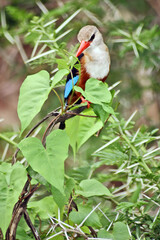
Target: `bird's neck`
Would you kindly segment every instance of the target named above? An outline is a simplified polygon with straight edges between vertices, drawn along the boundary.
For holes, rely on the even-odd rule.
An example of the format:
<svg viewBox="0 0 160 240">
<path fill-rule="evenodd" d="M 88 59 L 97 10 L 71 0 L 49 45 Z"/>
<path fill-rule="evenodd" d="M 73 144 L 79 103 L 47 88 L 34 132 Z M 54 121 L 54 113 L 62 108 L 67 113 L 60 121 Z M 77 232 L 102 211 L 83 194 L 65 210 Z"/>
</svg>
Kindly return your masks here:
<svg viewBox="0 0 160 240">
<path fill-rule="evenodd" d="M 103 79 L 108 75 L 110 67 L 110 58 L 107 46 L 104 43 L 100 45 L 95 47 L 91 47 L 87 49 L 84 54 L 84 63 L 86 70 L 86 71 L 90 76 L 91 77 L 99 79 Z"/>
</svg>

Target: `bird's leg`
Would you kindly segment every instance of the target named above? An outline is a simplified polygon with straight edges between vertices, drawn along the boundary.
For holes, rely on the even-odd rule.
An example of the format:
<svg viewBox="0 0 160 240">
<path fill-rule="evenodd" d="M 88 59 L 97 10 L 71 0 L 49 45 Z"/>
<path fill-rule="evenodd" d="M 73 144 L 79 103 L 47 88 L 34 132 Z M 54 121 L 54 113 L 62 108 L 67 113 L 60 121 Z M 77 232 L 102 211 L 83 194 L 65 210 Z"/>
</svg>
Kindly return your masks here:
<svg viewBox="0 0 160 240">
<path fill-rule="evenodd" d="M 82 103 L 88 102 L 87 103 L 87 108 L 89 108 L 91 103 L 91 102 L 83 98 L 85 97 L 81 96 L 81 99 Z"/>
</svg>

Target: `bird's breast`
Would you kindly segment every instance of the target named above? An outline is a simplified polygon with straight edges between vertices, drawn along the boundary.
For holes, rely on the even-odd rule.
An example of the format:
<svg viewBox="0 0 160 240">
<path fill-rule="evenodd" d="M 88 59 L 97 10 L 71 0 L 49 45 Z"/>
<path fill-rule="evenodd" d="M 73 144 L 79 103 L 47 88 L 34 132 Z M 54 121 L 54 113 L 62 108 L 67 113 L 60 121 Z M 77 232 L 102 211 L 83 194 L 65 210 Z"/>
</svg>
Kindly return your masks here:
<svg viewBox="0 0 160 240">
<path fill-rule="evenodd" d="M 94 55 L 93 57 L 89 56 L 86 55 L 86 57 L 84 65 L 85 68 L 87 73 L 91 76 L 90 77 L 98 79 L 103 79 L 109 74 L 110 66 L 110 57 L 108 52 L 101 52 L 101 54 Z"/>
</svg>

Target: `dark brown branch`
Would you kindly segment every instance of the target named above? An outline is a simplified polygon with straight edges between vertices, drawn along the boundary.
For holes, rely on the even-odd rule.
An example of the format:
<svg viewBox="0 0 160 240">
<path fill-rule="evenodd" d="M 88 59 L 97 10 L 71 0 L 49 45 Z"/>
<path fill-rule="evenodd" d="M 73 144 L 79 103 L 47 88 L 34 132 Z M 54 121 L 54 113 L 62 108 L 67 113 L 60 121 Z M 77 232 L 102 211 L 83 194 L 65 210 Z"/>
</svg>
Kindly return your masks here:
<svg viewBox="0 0 160 240">
<path fill-rule="evenodd" d="M 40 236 L 39 236 L 38 232 L 32 223 L 27 211 L 25 209 L 24 214 L 24 218 L 26 221 L 26 222 L 30 228 L 36 240 L 40 240 Z"/>
<path fill-rule="evenodd" d="M 56 112 L 59 108 L 57 108 L 57 109 L 49 113 L 41 120 L 30 130 L 24 138 L 26 138 L 30 136 L 34 130 L 49 118 L 53 116 L 56 116 L 60 113 Z M 13 156 L 12 161 L 12 166 L 16 161 L 17 155 L 19 151 L 19 148 L 17 148 Z"/>
<path fill-rule="evenodd" d="M 35 185 L 30 191 L 31 192 L 27 192 L 27 188 L 29 187 L 30 183 L 30 178 L 29 178 L 26 183 L 23 189 L 20 197 L 18 201 L 15 205 L 13 209 L 12 218 L 9 226 L 6 233 L 5 239 L 8 240 L 16 240 L 16 233 L 17 227 L 22 215 L 23 215 L 26 209 L 27 205 L 27 204 L 29 200 L 33 194 L 37 189 L 38 188 L 38 184 Z"/>
<path fill-rule="evenodd" d="M 80 107 L 70 111 L 68 111 L 62 115 L 58 115 L 60 116 L 56 119 L 53 119 L 49 125 L 49 128 L 48 126 L 47 130 L 44 135 L 43 138 L 42 144 L 45 146 L 46 141 L 46 137 L 49 135 L 53 128 L 57 123 L 63 122 L 73 117 L 76 117 L 74 116 L 79 114 L 87 108 L 87 106 L 83 106 L 81 107 Z"/>
<path fill-rule="evenodd" d="M 87 106 L 83 106 L 81 107 L 80 105 L 80 107 L 73 110 L 67 112 L 59 117 L 55 124 L 54 123 L 52 127 L 51 125 L 51 130 L 57 123 L 62 122 L 70 118 L 75 116 L 76 115 L 80 114 L 83 110 L 87 108 Z M 34 130 L 49 118 L 54 116 L 55 118 L 58 114 L 59 116 L 59 112 L 56 111 L 61 108 L 58 108 L 53 111 L 49 113 L 33 127 L 27 134 L 24 138 L 26 138 L 30 136 Z M 16 162 L 18 151 L 19 153 L 19 148 L 17 148 L 13 156 L 12 160 L 12 164 L 14 164 Z M 48 135 L 47 133 L 46 137 Z M 72 115 L 74 116 L 71 116 Z M 50 134 L 50 131 L 49 132 Z"/>
<path fill-rule="evenodd" d="M 27 204 L 29 200 L 38 187 L 38 184 L 31 188 L 31 183 L 30 185 L 31 178 L 28 174 L 28 179 L 25 184 L 18 201 L 17 202 L 14 206 L 11 221 L 6 233 L 6 240 L 15 240 L 16 238 L 16 232 L 18 224 L 23 214 L 26 221 L 32 232 L 33 233 L 36 240 L 40 240 L 40 238 L 38 234 L 37 235 L 37 231 L 33 225 L 26 210 L 27 206 Z M 70 118 L 74 117 L 74 116 L 79 114 L 88 106 L 80 106 L 80 107 L 70 111 L 68 111 L 62 115 L 58 112 L 57 113 L 57 109 L 48 114 L 40 121 L 29 131 L 25 137 L 25 138 L 29 137 L 34 130 L 41 124 L 49 118 L 54 116 L 54 118 L 49 125 L 44 135 L 44 138 L 42 142 L 44 146 L 45 144 L 46 138 L 53 128 L 57 123 L 63 122 Z M 16 162 L 16 158 L 19 151 L 19 149 L 17 149 L 13 157 L 12 165 Z"/>
</svg>

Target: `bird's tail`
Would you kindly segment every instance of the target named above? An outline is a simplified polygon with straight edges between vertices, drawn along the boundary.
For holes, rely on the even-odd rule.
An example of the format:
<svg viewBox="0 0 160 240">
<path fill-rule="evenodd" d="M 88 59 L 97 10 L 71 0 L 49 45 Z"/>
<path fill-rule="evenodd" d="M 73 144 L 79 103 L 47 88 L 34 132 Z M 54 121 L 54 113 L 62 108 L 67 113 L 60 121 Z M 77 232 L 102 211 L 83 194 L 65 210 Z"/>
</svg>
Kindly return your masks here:
<svg viewBox="0 0 160 240">
<path fill-rule="evenodd" d="M 65 121 L 64 121 L 60 123 L 59 128 L 60 129 L 62 130 L 65 129 Z"/>
<path fill-rule="evenodd" d="M 63 129 L 61 130 L 65 129 L 65 121 L 61 122 L 60 121 L 59 129 Z M 67 108 L 68 104 L 67 103 L 67 99 L 65 99 L 65 111 Z"/>
</svg>

